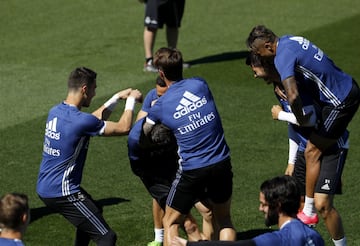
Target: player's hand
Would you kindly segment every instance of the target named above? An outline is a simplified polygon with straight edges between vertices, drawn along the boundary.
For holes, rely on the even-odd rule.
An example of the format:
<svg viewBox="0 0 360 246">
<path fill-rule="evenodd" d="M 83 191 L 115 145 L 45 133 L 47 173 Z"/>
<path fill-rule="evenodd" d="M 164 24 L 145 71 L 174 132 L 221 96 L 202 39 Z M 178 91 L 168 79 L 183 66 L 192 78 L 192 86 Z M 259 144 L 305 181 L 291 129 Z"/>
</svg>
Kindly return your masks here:
<svg viewBox="0 0 360 246">
<path fill-rule="evenodd" d="M 285 171 L 285 175 L 287 175 L 292 176 L 294 172 L 294 166 L 296 165 L 292 164 L 289 163 Z"/>
<path fill-rule="evenodd" d="M 142 103 L 143 100 L 142 93 L 137 89 L 133 90 L 131 90 L 130 95 L 128 95 L 134 97 L 137 102 Z"/>
<path fill-rule="evenodd" d="M 121 91 L 120 90 L 117 94 L 119 99 L 126 99 L 130 94 L 132 90 L 131 88 L 126 88 L 128 89 L 125 89 Z"/>
<path fill-rule="evenodd" d="M 278 119 L 278 114 L 279 116 L 280 111 L 282 111 L 282 107 L 279 105 L 273 105 L 271 110 L 272 116 L 273 119 L 276 120 Z"/>
</svg>

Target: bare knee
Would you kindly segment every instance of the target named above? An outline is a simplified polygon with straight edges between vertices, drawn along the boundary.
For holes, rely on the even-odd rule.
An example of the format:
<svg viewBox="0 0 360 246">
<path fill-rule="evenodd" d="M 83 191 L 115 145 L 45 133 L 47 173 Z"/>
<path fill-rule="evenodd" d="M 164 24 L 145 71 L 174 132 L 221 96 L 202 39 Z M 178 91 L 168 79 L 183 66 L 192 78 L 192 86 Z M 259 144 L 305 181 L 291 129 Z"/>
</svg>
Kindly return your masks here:
<svg viewBox="0 0 360 246">
<path fill-rule="evenodd" d="M 320 214 L 323 219 L 329 218 L 328 217 L 335 209 L 333 206 L 331 199 L 330 199 L 326 197 L 325 198 L 317 199 L 315 197 L 315 206 L 317 210 Z"/>
<path fill-rule="evenodd" d="M 200 211 L 200 212 L 202 216 L 205 221 L 212 221 L 213 217 L 213 213 L 212 210 L 208 209 L 204 210 Z"/>
<path fill-rule="evenodd" d="M 196 223 L 190 220 L 185 220 L 184 225 L 184 229 L 187 235 L 188 233 L 188 235 L 193 233 L 196 231 L 197 231 L 198 227 Z"/>
</svg>

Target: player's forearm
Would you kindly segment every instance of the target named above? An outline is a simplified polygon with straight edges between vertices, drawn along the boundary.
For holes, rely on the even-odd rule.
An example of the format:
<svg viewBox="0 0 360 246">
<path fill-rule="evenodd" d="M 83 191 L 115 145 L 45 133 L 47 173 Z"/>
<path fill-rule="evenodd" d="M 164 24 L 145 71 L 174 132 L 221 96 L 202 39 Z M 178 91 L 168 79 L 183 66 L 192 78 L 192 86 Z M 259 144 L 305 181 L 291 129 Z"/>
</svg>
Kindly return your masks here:
<svg viewBox="0 0 360 246">
<path fill-rule="evenodd" d="M 294 114 L 292 113 L 287 112 L 283 111 L 280 111 L 278 115 L 278 120 L 288 122 L 292 124 L 296 124 L 297 125 L 299 124 Z"/>
<path fill-rule="evenodd" d="M 287 95 L 288 101 L 290 105 L 291 109 L 291 110 L 295 116 L 300 126 L 301 125 L 306 125 L 308 121 L 308 116 L 303 114 L 303 104 L 297 87 L 297 83 L 295 78 L 294 76 L 290 76 L 282 82 Z"/>
<path fill-rule="evenodd" d="M 288 162 L 290 164 L 295 164 L 296 162 L 297 157 L 297 153 L 299 146 L 294 140 L 290 139 L 289 140 L 289 145 Z"/>
<path fill-rule="evenodd" d="M 134 97 L 128 97 L 126 101 L 125 108 L 125 109 L 118 122 L 109 122 L 108 120 L 106 125 L 105 132 L 104 136 L 111 136 L 124 135 L 128 134 L 131 128 L 133 120 L 134 115 L 135 99 Z"/>
<path fill-rule="evenodd" d="M 302 126 L 307 126 L 309 123 L 310 117 L 312 113 L 311 111 L 309 114 L 304 114 L 303 110 L 303 106 L 302 101 L 299 95 L 292 101 L 292 102 L 290 105 L 291 109 L 295 116 L 299 125 Z"/>
<path fill-rule="evenodd" d="M 135 102 L 136 104 L 135 98 L 131 96 L 129 96 L 126 100 L 124 112 L 121 116 L 118 122 L 119 128 L 119 133 L 122 134 L 127 134 L 130 130 L 132 125 L 134 114 Z"/>
<path fill-rule="evenodd" d="M 95 111 L 92 114 L 98 118 L 103 120 L 107 120 L 110 116 L 112 112 L 116 107 L 120 98 L 120 97 L 117 92 L 99 108 Z"/>
</svg>

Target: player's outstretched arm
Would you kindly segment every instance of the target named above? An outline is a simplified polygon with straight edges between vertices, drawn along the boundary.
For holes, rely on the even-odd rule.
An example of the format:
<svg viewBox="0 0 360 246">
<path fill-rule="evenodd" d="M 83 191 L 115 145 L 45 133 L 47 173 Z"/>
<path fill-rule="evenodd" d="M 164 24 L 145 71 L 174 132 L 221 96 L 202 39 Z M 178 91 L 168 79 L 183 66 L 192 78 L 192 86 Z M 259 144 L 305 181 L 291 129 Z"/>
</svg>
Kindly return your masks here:
<svg viewBox="0 0 360 246">
<path fill-rule="evenodd" d="M 127 98 L 132 90 L 133 89 L 129 88 L 118 92 L 115 94 L 100 107 L 92 113 L 92 114 L 98 118 L 103 120 L 107 120 L 117 105 L 119 101 L 119 100 Z"/>
<path fill-rule="evenodd" d="M 110 121 L 106 121 L 105 131 L 103 135 L 105 136 L 109 136 L 126 135 L 130 131 L 132 124 L 133 120 L 135 103 L 138 102 L 142 102 L 142 95 L 140 91 L 138 90 L 132 90 L 126 98 L 125 110 L 124 111 L 120 117 L 119 121 L 117 122 Z"/>
</svg>

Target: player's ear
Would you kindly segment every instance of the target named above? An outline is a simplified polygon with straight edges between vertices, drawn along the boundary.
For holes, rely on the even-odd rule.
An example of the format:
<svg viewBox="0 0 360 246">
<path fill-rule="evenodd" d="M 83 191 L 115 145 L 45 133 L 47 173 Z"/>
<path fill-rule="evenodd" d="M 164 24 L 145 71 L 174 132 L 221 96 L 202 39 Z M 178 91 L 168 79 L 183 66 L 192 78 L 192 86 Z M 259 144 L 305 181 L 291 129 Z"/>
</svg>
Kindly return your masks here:
<svg viewBox="0 0 360 246">
<path fill-rule="evenodd" d="M 83 84 L 81 87 L 81 93 L 84 94 L 82 95 L 87 94 L 88 88 L 86 84 Z"/>
<path fill-rule="evenodd" d="M 275 55 L 276 51 L 276 43 L 274 42 L 266 42 L 264 45 L 265 49 L 267 49 L 270 53 L 271 51 L 271 54 Z"/>
<path fill-rule="evenodd" d="M 158 71 L 159 75 L 160 78 L 165 81 L 165 75 L 164 71 L 159 69 Z"/>
<path fill-rule="evenodd" d="M 30 213 L 25 213 L 21 216 L 23 217 L 21 218 L 24 225 L 27 225 L 29 223 L 30 219 Z"/>
<path fill-rule="evenodd" d="M 264 45 L 265 49 L 272 50 L 272 43 L 270 42 L 265 42 Z"/>
</svg>

